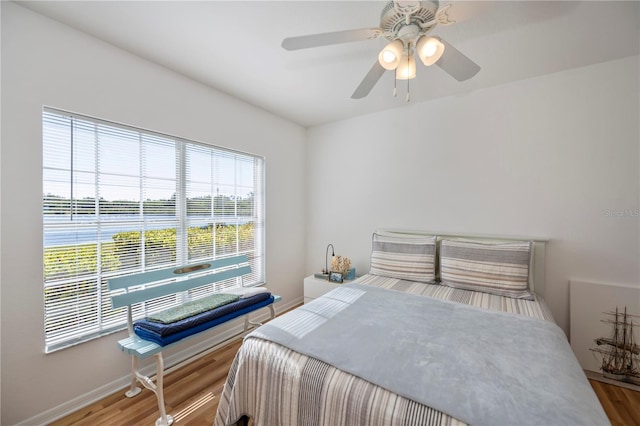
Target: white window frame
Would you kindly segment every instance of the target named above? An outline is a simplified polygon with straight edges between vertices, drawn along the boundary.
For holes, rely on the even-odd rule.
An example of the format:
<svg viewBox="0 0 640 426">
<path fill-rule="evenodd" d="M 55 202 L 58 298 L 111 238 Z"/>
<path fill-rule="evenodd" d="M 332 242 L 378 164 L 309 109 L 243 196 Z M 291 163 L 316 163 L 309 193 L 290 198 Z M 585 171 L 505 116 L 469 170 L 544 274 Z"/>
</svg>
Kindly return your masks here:
<svg viewBox="0 0 640 426">
<path fill-rule="evenodd" d="M 52 108 L 43 108 L 43 258 L 44 272 L 43 283 L 45 335 L 45 354 L 126 328 L 126 313 L 124 309 L 114 311 L 107 301 L 106 280 L 113 277 L 241 254 L 249 255 L 252 273 L 242 280 L 236 279 L 202 288 L 190 293 L 142 304 L 134 308 L 134 318 L 144 317 L 147 313 L 173 306 L 189 298 L 198 298 L 229 287 L 259 285 L 265 283 L 265 260 L 264 157 L 200 143 Z M 101 175 L 99 152 L 100 136 L 121 133 L 127 136 L 121 143 L 140 143 L 140 162 L 147 160 L 144 155 L 146 138 L 170 149 L 175 148 L 175 213 L 159 219 L 147 220 L 144 193 L 140 191 L 139 205 L 139 219 L 117 220 L 103 212 L 99 180 Z M 96 133 L 94 144 L 96 192 L 94 199 L 93 214 L 86 215 L 84 222 L 79 219 L 82 214 L 72 214 L 84 200 L 76 199 L 71 188 L 68 200 L 61 196 L 61 210 L 55 214 L 46 188 L 72 186 L 80 170 L 75 172 L 73 149 L 84 141 L 74 141 L 73 122 L 88 126 L 95 125 Z M 58 253 L 51 243 L 53 233 L 66 239 L 59 250 L 67 256 L 76 256 L 72 262 L 69 257 L 57 256 L 58 261 L 73 263 L 75 269 L 88 256 L 76 254 L 88 245 L 77 237 L 80 228 L 96 230 L 94 265 L 95 271 L 49 274 L 47 267 L 47 254 Z M 122 252 L 136 261 L 133 266 L 103 267 L 101 256 L 104 248 L 115 243 L 100 240 L 101 230 L 108 227 L 111 234 L 120 230 L 125 232 L 135 228 L 138 233 L 139 245 L 131 245 L 140 256 Z M 211 188 L 218 184 L 235 195 L 228 196 L 209 193 L 210 207 L 197 214 L 196 207 L 188 208 L 190 188 L 197 185 L 202 188 L 208 185 L 205 177 L 196 182 L 193 177 L 201 173 L 189 168 L 189 159 L 198 155 L 210 156 L 212 169 Z M 147 231 L 170 229 L 176 228 L 175 259 L 148 264 L 145 255 Z M 210 234 L 211 246 L 204 243 L 192 258 L 189 253 L 188 240 L 189 232 Z M 219 245 L 216 235 L 223 232 L 235 233 L 235 244 Z M 231 212 L 225 210 L 225 217 L 216 216 L 216 200 L 226 206 L 230 203 L 234 206 Z M 123 178 L 140 181 L 140 187 L 144 188 L 144 169 L 141 165 L 137 173 Z M 216 160 L 232 166 L 230 170 L 214 170 Z M 242 244 L 240 231 L 251 234 L 250 244 Z M 61 136 L 55 130 L 64 128 L 66 122 L 70 123 L 69 134 Z M 237 194 L 252 188 L 250 199 Z M 64 146 L 65 138 L 69 139 L 69 150 L 55 148 Z M 250 184 L 246 184 L 249 167 L 251 174 Z M 57 155 L 63 157 L 58 161 L 49 161 Z M 75 254 L 69 254 L 69 247 L 75 247 Z M 240 171 L 244 166 L 245 172 L 239 178 Z M 238 206 L 243 203 L 242 216 Z M 138 142 L 132 136 L 139 136 Z"/>
</svg>

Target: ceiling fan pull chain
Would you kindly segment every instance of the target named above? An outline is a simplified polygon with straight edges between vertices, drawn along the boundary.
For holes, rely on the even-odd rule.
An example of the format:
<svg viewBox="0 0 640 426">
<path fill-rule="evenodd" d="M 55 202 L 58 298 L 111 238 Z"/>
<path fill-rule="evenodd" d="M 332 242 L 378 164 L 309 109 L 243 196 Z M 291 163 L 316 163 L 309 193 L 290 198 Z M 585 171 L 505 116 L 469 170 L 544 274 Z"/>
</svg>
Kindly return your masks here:
<svg viewBox="0 0 640 426">
<path fill-rule="evenodd" d="M 406 102 L 410 102 L 410 98 L 409 81 L 411 80 L 407 79 L 407 87 Z"/>
<path fill-rule="evenodd" d="M 396 97 L 397 97 L 397 79 L 395 77 L 395 72 L 394 74 L 394 83 L 393 96 Z"/>
<path fill-rule="evenodd" d="M 407 87 L 406 102 L 410 102 L 410 78 L 407 78 Z M 409 64 L 410 60 L 409 59 L 409 55 L 407 55 L 407 70 L 409 70 Z M 409 54 L 411 54 L 411 51 L 409 51 Z"/>
</svg>

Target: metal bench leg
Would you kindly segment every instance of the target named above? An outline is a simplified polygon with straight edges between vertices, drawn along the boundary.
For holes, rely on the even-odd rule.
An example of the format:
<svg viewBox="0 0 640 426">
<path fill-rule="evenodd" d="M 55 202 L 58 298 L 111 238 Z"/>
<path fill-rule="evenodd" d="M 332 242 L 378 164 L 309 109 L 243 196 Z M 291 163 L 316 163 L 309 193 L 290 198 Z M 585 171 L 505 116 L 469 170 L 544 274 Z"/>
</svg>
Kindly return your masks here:
<svg viewBox="0 0 640 426">
<path fill-rule="evenodd" d="M 131 380 L 130 389 L 125 392 L 125 396 L 130 398 L 136 396 L 141 392 L 141 388 L 137 386 L 138 366 L 138 358 L 132 355 L 132 365 Z"/>
<path fill-rule="evenodd" d="M 170 426 L 174 421 L 173 417 L 166 414 L 166 411 L 164 401 L 163 382 L 164 378 L 164 364 L 162 354 L 160 351 L 159 353 L 155 354 L 156 360 L 156 378 L 155 383 L 148 377 L 140 373 L 137 368 L 137 357 L 132 356 L 132 365 L 134 378 L 132 380 L 131 389 L 125 393 L 127 397 L 132 397 L 140 393 L 141 389 L 136 386 L 136 379 L 146 388 L 152 391 L 156 395 L 159 409 L 160 415 L 155 424 L 157 426 Z"/>
<path fill-rule="evenodd" d="M 163 384 L 163 380 L 164 366 L 163 361 L 162 352 L 156 354 L 156 367 L 157 371 L 156 380 L 156 384 L 155 389 L 152 389 L 157 397 L 160 414 L 160 418 L 155 422 L 156 426 L 168 426 L 172 424 L 174 420 L 171 416 L 166 414 L 165 406 L 164 401 Z"/>
<path fill-rule="evenodd" d="M 271 319 L 274 319 L 276 315 L 274 305 L 273 303 L 269 305 L 269 307 L 271 315 Z"/>
<path fill-rule="evenodd" d="M 247 313 L 244 317 L 244 332 L 246 332 L 249 330 L 250 326 L 257 327 L 257 326 L 261 326 L 263 324 L 260 322 L 254 322 L 249 320 L 249 314 Z M 268 306 L 270 310 L 271 318 L 269 319 L 274 319 L 276 315 L 275 310 L 273 304 L 272 304 Z"/>
</svg>

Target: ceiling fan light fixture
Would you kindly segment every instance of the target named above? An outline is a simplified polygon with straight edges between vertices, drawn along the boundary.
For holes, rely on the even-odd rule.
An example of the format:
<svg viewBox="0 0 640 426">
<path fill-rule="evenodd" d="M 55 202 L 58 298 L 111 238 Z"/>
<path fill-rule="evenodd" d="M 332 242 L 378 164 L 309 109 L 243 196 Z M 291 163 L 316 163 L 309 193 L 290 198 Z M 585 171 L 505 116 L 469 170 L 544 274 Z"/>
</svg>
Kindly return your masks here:
<svg viewBox="0 0 640 426">
<path fill-rule="evenodd" d="M 396 80 L 407 80 L 412 79 L 416 77 L 416 64 L 414 55 L 403 55 L 397 68 L 396 69 Z"/>
<path fill-rule="evenodd" d="M 425 66 L 429 66 L 435 64 L 442 56 L 444 52 L 445 48 L 444 44 L 436 37 L 431 37 L 423 36 L 418 39 L 416 46 L 417 53 L 421 60 Z"/>
<path fill-rule="evenodd" d="M 379 54 L 378 59 L 380 65 L 387 70 L 392 70 L 397 68 L 401 60 L 402 55 L 404 48 L 403 42 L 399 39 L 396 39 L 385 46 Z"/>
</svg>

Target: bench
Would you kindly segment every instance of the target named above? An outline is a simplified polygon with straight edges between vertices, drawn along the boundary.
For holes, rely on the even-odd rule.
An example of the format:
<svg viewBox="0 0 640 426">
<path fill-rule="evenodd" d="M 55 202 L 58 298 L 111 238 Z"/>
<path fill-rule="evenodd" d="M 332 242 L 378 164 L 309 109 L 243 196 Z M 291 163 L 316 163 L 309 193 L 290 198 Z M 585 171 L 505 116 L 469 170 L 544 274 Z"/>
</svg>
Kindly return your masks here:
<svg viewBox="0 0 640 426">
<path fill-rule="evenodd" d="M 131 385 L 125 395 L 132 398 L 142 391 L 137 382 L 155 393 L 161 417 L 156 421 L 156 426 L 167 426 L 173 424 L 173 418 L 166 414 L 163 390 L 164 363 L 162 354 L 163 350 L 167 349 L 216 326 L 244 315 L 244 333 L 261 324 L 249 321 L 249 313 L 264 307 L 269 307 L 271 320 L 275 317 L 274 303 L 281 300 L 280 296 L 272 295 L 267 299 L 232 312 L 227 312 L 222 317 L 202 323 L 192 329 L 190 334 L 187 328 L 187 335 L 172 343 L 164 345 L 142 338 L 135 333 L 132 309 L 133 305 L 161 297 L 183 292 L 217 282 L 235 278 L 242 282 L 243 276 L 251 272 L 246 254 L 232 257 L 183 266 L 178 268 L 173 267 L 109 279 L 108 284 L 113 309 L 127 307 L 127 319 L 128 337 L 117 342 L 119 349 L 132 356 Z M 138 360 L 151 356 L 156 356 L 156 382 L 138 371 Z"/>
</svg>

